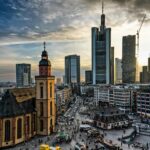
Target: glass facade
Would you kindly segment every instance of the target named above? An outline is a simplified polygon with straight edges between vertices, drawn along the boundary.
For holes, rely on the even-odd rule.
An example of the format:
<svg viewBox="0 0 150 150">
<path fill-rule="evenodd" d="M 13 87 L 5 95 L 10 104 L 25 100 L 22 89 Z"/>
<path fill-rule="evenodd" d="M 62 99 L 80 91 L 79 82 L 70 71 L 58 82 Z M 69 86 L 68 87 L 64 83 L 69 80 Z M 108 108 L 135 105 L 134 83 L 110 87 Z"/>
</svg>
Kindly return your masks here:
<svg viewBox="0 0 150 150">
<path fill-rule="evenodd" d="M 74 83 L 80 83 L 80 56 L 74 55 L 69 55 L 71 56 L 66 56 L 65 59 L 65 83 L 69 84 Z"/>
</svg>

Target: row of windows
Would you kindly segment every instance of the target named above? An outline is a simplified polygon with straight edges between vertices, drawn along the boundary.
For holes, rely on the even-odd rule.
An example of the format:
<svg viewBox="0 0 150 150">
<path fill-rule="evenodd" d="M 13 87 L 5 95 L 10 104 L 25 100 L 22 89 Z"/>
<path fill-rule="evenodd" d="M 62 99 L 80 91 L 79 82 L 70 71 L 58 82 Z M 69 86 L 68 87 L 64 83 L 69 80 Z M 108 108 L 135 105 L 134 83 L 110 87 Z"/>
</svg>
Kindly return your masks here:
<svg viewBox="0 0 150 150">
<path fill-rule="evenodd" d="M 44 92 L 43 87 L 44 86 L 40 84 L 40 98 L 43 98 L 44 93 L 43 95 Z M 50 97 L 52 97 L 52 83 L 50 83 Z"/>
<path fill-rule="evenodd" d="M 11 125 L 11 121 L 10 120 L 6 120 L 5 123 L 5 139 L 4 137 L 5 142 L 9 142 L 11 139 L 11 131 L 12 133 L 11 129 L 12 129 Z M 23 123 L 21 118 L 20 117 L 17 121 L 17 139 L 23 138 L 22 137 Z M 27 136 L 30 132 L 30 119 L 29 115 L 26 119 L 26 123 L 27 131 L 26 129 Z M 35 131 L 36 130 L 35 123 L 34 123 L 33 130 Z M 34 119 L 35 122 L 36 117 L 35 114 L 33 119 Z"/>
<path fill-rule="evenodd" d="M 40 123 L 40 131 L 43 132 L 44 128 L 44 122 L 41 118 Z M 50 127 L 52 128 L 53 125 L 52 120 L 51 118 L 50 120 Z"/>
<path fill-rule="evenodd" d="M 44 107 L 43 102 L 40 102 L 40 116 L 43 116 L 44 114 Z M 52 102 L 50 102 L 50 115 L 52 115 Z"/>
</svg>

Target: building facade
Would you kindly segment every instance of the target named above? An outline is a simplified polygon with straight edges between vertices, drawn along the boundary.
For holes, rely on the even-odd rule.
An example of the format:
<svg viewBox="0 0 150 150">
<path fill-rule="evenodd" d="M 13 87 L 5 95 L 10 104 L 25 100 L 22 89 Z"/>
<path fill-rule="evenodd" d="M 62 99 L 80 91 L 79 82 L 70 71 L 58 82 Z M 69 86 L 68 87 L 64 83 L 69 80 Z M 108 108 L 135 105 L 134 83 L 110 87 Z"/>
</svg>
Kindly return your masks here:
<svg viewBox="0 0 150 150">
<path fill-rule="evenodd" d="M 130 35 L 128 36 L 124 36 L 122 40 L 122 72 L 123 70 L 122 77 L 122 82 L 125 83 L 135 83 L 136 81 L 136 36 L 134 35 Z"/>
<path fill-rule="evenodd" d="M 92 71 L 91 70 L 87 70 L 86 72 L 85 70 L 85 83 L 88 84 L 92 84 Z"/>
<path fill-rule="evenodd" d="M 56 112 L 55 99 L 55 92 L 54 85 L 55 77 L 51 75 L 51 64 L 49 60 L 48 59 L 48 55 L 44 45 L 44 50 L 42 53 L 42 58 L 40 62 L 39 63 L 39 76 L 35 76 L 36 83 L 36 87 L 34 88 L 21 88 L 9 89 L 3 96 L 1 101 L 0 99 L 0 149 L 4 148 L 5 147 L 15 146 L 17 144 L 27 141 L 34 136 L 38 134 L 39 135 L 48 135 L 52 133 L 55 129 Z"/>
<path fill-rule="evenodd" d="M 31 85 L 31 65 L 29 64 L 16 64 L 16 79 L 17 87 L 26 87 Z"/>
<path fill-rule="evenodd" d="M 101 24 L 100 29 L 96 27 L 93 27 L 92 30 L 92 68 L 93 84 L 109 84 L 113 81 L 111 81 L 112 77 L 111 70 L 111 35 L 111 28 L 106 28 L 105 23 L 105 16 L 102 11 L 101 20 Z"/>
<path fill-rule="evenodd" d="M 115 61 L 115 83 L 118 84 L 122 83 L 122 60 L 118 58 L 116 58 Z"/>
<path fill-rule="evenodd" d="M 79 84 L 80 82 L 80 56 L 76 55 L 68 55 L 70 56 L 66 56 L 65 59 L 65 80 L 66 84 L 73 84 L 71 83 L 75 84 Z"/>
<path fill-rule="evenodd" d="M 142 72 L 140 72 L 140 83 L 149 83 L 150 81 L 150 58 L 148 58 L 148 66 L 143 66 L 142 68 Z"/>
<path fill-rule="evenodd" d="M 72 89 L 70 87 L 66 87 L 62 89 L 57 89 L 56 92 L 56 101 L 57 113 L 58 115 L 61 114 L 65 113 L 68 107 L 68 106 L 72 99 Z"/>
<path fill-rule="evenodd" d="M 150 90 L 139 90 L 141 91 L 137 91 L 136 95 L 137 101 L 136 99 L 137 103 L 137 113 L 140 114 L 140 115 L 150 119 Z"/>
<path fill-rule="evenodd" d="M 97 106 L 102 102 L 107 102 L 111 105 L 115 106 L 121 111 L 124 113 L 128 113 L 132 112 L 133 104 L 134 104 L 133 101 L 133 90 L 128 88 L 125 88 L 117 86 L 95 86 L 94 89 L 94 102 Z"/>
<path fill-rule="evenodd" d="M 55 78 L 51 73 L 51 63 L 48 58 L 48 54 L 46 50 L 45 49 L 45 43 L 44 45 L 44 51 L 43 51 L 41 56 L 41 60 L 39 63 L 39 76 L 37 76 L 35 77 L 36 85 L 36 100 L 37 118 L 37 134 L 42 135 L 48 135 L 52 133 L 54 131 L 55 127 L 56 109 L 55 108 Z"/>
</svg>

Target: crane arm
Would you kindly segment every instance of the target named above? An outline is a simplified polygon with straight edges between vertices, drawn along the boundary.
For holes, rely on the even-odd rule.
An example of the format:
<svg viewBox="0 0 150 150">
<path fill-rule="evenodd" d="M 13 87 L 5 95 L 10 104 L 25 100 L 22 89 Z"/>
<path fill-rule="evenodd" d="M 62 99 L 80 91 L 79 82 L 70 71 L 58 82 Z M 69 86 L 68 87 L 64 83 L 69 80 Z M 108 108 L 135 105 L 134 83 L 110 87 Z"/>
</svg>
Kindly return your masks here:
<svg viewBox="0 0 150 150">
<path fill-rule="evenodd" d="M 141 29 L 146 17 L 146 13 L 143 18 L 142 22 L 138 31 L 139 34 L 141 30 Z"/>
</svg>

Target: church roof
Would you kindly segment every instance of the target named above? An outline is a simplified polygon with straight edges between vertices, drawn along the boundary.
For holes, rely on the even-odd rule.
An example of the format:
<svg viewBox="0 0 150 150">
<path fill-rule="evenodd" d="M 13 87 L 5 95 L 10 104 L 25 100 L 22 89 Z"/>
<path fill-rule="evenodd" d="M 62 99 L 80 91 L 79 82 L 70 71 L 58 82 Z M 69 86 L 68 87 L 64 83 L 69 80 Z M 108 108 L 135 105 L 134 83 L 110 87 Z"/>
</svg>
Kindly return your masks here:
<svg viewBox="0 0 150 150">
<path fill-rule="evenodd" d="M 33 88 L 28 88 L 30 89 L 24 88 L 20 88 L 22 89 L 16 89 L 8 90 L 5 94 L 0 102 L 0 118 L 11 117 L 22 115 L 29 113 L 35 112 L 35 89 Z M 32 97 L 31 95 L 32 92 Z"/>
</svg>

